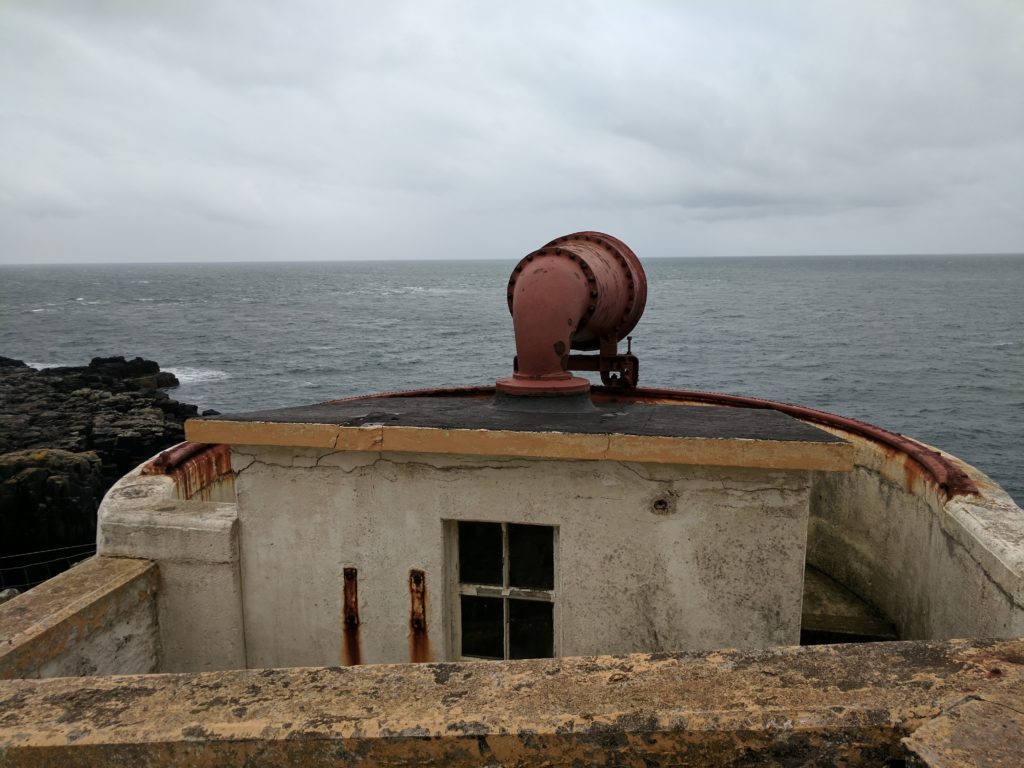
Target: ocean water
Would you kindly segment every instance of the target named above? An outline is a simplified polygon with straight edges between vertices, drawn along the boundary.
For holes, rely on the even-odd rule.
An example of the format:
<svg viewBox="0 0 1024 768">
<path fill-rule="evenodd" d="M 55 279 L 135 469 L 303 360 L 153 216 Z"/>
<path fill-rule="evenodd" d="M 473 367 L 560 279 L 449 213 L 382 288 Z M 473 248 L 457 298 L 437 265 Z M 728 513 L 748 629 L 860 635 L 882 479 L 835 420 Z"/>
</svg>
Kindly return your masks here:
<svg viewBox="0 0 1024 768">
<path fill-rule="evenodd" d="M 650 287 L 646 313 L 633 334 L 642 385 L 719 391 L 793 402 L 861 419 L 936 445 L 979 467 L 1024 503 L 1024 257 L 971 257 L 665 259 L 644 261 Z M 0 268 L 0 354 L 40 365 L 84 365 L 93 355 L 142 355 L 175 372 L 182 382 L 173 397 L 224 412 L 286 406 L 393 389 L 489 383 L 510 372 L 514 346 L 504 289 L 514 261 L 25 266 Z"/>
</svg>

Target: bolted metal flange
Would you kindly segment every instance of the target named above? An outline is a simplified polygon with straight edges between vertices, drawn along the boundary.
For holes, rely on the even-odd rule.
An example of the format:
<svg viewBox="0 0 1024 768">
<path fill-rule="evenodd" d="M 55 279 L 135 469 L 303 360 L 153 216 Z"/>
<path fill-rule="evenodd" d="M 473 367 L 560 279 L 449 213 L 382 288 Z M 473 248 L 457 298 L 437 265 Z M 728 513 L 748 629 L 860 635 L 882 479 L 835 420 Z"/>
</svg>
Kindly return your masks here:
<svg viewBox="0 0 1024 768">
<path fill-rule="evenodd" d="M 604 382 L 613 386 L 635 386 L 639 362 L 631 354 L 617 355 L 616 344 L 636 326 L 645 306 L 647 290 L 646 278 L 641 264 L 631 249 L 619 240 L 603 233 L 587 231 L 560 237 L 524 257 L 514 269 L 508 283 L 507 298 L 516 333 L 517 363 L 513 376 L 497 381 L 498 390 L 510 394 L 543 394 L 576 393 L 589 389 L 589 381 L 568 374 L 570 369 L 600 371 Z M 600 350 L 600 355 L 591 357 L 565 354 L 570 350 Z"/>
</svg>

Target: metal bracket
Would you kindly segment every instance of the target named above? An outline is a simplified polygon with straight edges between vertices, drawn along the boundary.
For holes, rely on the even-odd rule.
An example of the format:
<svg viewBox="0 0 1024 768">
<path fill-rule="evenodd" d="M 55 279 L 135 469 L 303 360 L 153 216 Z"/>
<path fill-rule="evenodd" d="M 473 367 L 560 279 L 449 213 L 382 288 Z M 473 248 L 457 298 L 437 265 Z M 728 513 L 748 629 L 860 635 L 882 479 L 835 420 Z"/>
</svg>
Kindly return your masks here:
<svg viewBox="0 0 1024 768">
<path fill-rule="evenodd" d="M 563 356 L 563 369 L 569 371 L 583 371 L 600 372 L 602 383 L 608 387 L 624 389 L 633 389 L 638 386 L 639 370 L 639 360 L 631 351 L 632 336 L 627 336 L 627 351 L 624 355 L 617 352 L 617 341 L 602 338 L 599 355 L 570 354 Z M 513 358 L 513 370 L 518 371 L 518 355 Z"/>
</svg>

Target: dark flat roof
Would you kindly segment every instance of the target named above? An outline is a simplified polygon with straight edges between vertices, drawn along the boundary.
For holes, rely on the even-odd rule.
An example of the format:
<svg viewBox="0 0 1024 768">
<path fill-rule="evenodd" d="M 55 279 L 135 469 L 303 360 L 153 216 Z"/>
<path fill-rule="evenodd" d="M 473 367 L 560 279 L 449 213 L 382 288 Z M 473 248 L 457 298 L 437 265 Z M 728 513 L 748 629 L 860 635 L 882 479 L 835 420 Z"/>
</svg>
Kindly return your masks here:
<svg viewBox="0 0 1024 768">
<path fill-rule="evenodd" d="M 289 424 L 329 424 L 344 427 L 381 426 L 547 433 L 556 432 L 593 435 L 614 434 L 656 437 L 678 437 L 834 443 L 845 442 L 834 435 L 775 410 L 705 406 L 612 403 L 595 405 L 587 411 L 567 412 L 559 410 L 555 401 L 538 404 L 542 411 L 507 410 L 499 407 L 492 398 L 426 397 L 378 397 L 209 417 L 218 422 Z"/>
</svg>

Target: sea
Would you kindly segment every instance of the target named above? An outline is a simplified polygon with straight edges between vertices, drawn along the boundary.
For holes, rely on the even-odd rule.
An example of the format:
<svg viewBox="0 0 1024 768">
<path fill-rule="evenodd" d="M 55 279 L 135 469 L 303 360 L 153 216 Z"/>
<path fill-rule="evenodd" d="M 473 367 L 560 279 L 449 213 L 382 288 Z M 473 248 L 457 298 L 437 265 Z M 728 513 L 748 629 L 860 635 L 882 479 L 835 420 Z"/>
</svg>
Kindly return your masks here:
<svg viewBox="0 0 1024 768">
<path fill-rule="evenodd" d="M 701 258 L 644 260 L 650 288 L 645 315 L 632 333 L 642 386 L 718 391 L 796 403 L 867 421 L 937 446 L 977 466 L 1024 504 L 1024 256 Z M 85 365 L 93 356 L 140 356 L 155 360 L 181 379 L 174 398 L 225 413 L 304 404 L 367 393 L 425 387 L 487 384 L 510 373 L 515 346 L 504 292 L 514 261 L 327 262 L 0 266 L 0 355 L 21 359 L 34 366 Z"/>
</svg>

